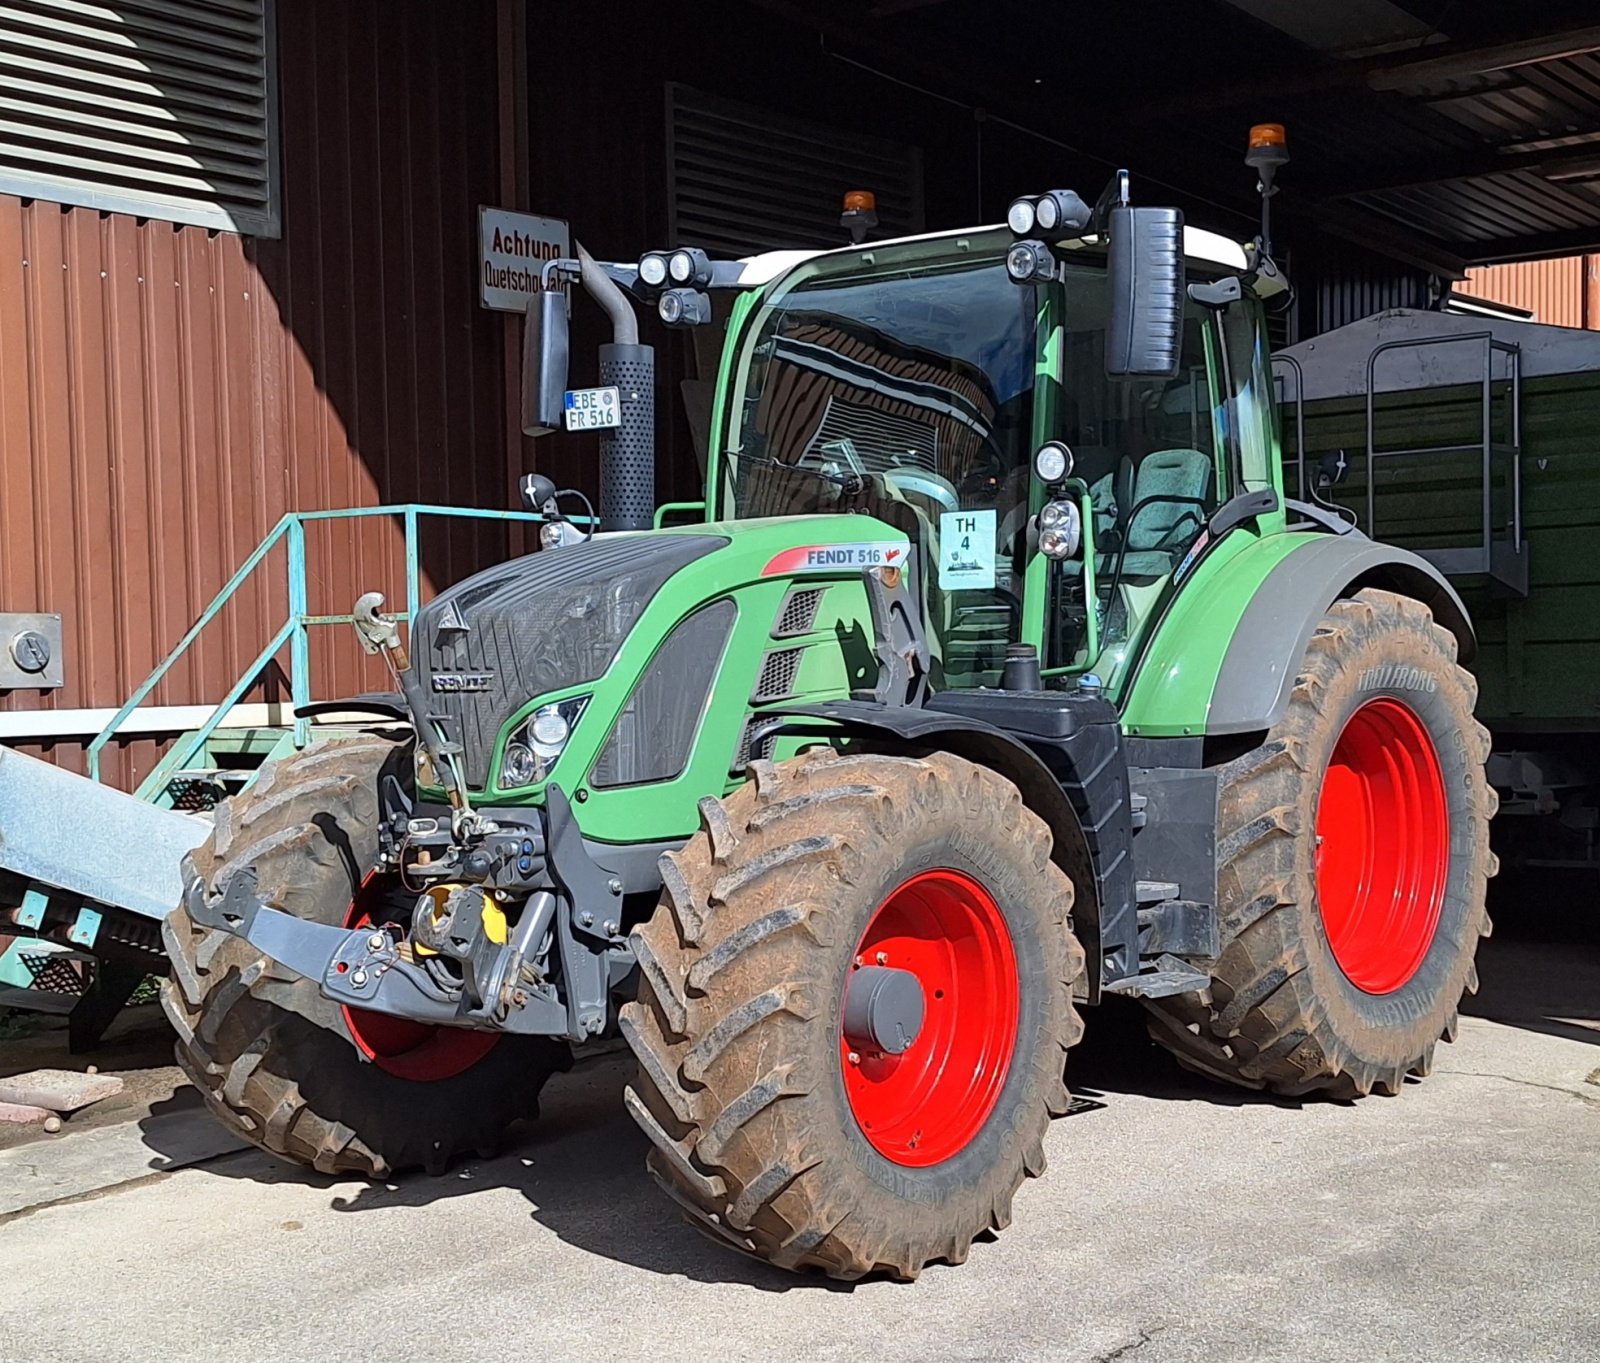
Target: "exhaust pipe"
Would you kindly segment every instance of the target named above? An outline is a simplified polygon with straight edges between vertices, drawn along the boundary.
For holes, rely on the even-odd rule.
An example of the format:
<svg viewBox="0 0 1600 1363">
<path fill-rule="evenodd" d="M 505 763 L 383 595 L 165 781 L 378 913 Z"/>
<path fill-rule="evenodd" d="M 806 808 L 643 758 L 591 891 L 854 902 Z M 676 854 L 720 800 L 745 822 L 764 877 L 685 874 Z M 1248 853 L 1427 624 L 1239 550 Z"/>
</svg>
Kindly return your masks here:
<svg viewBox="0 0 1600 1363">
<path fill-rule="evenodd" d="M 566 299 L 548 287 L 552 272 L 573 274 L 606 313 L 612 326 L 612 341 L 599 348 L 599 386 L 618 388 L 620 425 L 601 432 L 599 514 L 603 530 L 640 530 L 652 527 L 655 507 L 655 371 L 653 347 L 639 344 L 637 318 L 630 298 L 580 244 L 575 245 L 576 261 L 549 261 L 544 268 L 545 288 L 529 302 L 525 328 L 522 373 L 522 417 L 524 433 L 537 436 L 559 429 L 568 379 L 569 350 Z"/>
</svg>

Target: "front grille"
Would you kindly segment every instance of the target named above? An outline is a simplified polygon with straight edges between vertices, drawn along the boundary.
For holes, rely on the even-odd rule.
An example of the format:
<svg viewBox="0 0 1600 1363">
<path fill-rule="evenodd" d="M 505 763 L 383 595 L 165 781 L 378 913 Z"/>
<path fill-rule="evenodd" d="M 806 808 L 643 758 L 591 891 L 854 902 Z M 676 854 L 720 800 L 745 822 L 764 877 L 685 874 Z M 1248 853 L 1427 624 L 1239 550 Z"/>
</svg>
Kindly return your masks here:
<svg viewBox="0 0 1600 1363">
<path fill-rule="evenodd" d="M 771 633 L 774 638 L 785 638 L 808 633 L 813 629 L 825 588 L 796 588 L 791 589 L 785 598 Z"/>
<path fill-rule="evenodd" d="M 487 783 L 489 757 L 501 729 L 528 700 L 557 689 L 594 680 L 603 673 L 650 600 L 674 573 L 729 541 L 716 536 L 666 535 L 600 538 L 502 563 L 445 591 L 419 613 L 415 634 L 420 646 L 412 651 L 431 713 L 445 720 L 451 738 L 462 744 L 468 785 L 481 791 Z M 434 691 L 432 679 L 441 672 L 488 678 L 485 690 Z"/>
<path fill-rule="evenodd" d="M 591 772 L 591 784 L 598 789 L 668 780 L 680 775 L 687 763 L 706 708 L 707 701 L 738 612 L 732 600 L 723 599 L 700 610 L 680 623 L 658 651 L 636 684 Z"/>
<path fill-rule="evenodd" d="M 754 704 L 783 699 L 793 694 L 795 682 L 804 648 L 797 647 L 769 652 L 765 658 L 751 699 Z"/>
<path fill-rule="evenodd" d="M 756 727 L 772 718 L 771 714 L 758 714 L 748 717 L 742 730 L 740 740 L 730 770 L 736 774 L 743 774 L 750 761 L 770 756 L 774 749 L 778 735 L 770 734 L 757 745 L 758 751 L 751 751 L 752 734 Z"/>
</svg>

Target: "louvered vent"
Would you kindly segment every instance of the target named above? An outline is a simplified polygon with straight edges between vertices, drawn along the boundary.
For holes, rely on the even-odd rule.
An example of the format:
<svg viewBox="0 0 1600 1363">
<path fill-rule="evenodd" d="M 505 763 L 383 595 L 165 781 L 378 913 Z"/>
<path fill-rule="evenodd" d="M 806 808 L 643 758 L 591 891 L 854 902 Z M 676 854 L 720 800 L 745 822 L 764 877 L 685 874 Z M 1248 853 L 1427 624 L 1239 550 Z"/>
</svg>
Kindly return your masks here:
<svg viewBox="0 0 1600 1363">
<path fill-rule="evenodd" d="M 278 234 L 269 59 L 272 0 L 119 0 L 113 5 L 77 0 L 18 0 L 0 7 L 0 192 L 266 236 Z"/>
<path fill-rule="evenodd" d="M 917 148 L 843 132 L 708 95 L 678 84 L 669 86 L 672 192 L 672 243 L 698 246 L 715 255 L 738 256 L 787 247 L 832 247 L 849 243 L 839 222 L 843 193 L 854 188 L 875 192 L 880 225 L 873 235 L 882 238 L 916 233 L 923 229 L 922 162 Z"/>
<path fill-rule="evenodd" d="M 751 742 L 757 728 L 772 718 L 770 714 L 756 714 L 748 718 L 741 732 L 740 742 L 729 770 L 737 774 L 743 773 L 750 762 L 771 756 L 777 740 L 777 734 L 769 734 L 756 745 L 756 750 L 752 751 Z"/>
<path fill-rule="evenodd" d="M 825 588 L 792 588 L 785 598 L 772 631 L 773 638 L 784 638 L 807 633 L 813 629 Z"/>
<path fill-rule="evenodd" d="M 800 647 L 771 651 L 765 657 L 752 698 L 754 704 L 786 698 L 792 693 L 804 649 Z"/>
</svg>

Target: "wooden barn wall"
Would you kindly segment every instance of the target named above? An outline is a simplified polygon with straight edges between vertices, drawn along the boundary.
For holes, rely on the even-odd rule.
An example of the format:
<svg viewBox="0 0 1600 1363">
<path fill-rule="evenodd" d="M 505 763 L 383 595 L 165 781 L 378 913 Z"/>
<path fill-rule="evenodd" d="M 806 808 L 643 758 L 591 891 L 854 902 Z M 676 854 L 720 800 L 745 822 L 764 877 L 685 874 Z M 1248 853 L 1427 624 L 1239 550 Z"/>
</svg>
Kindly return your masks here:
<svg viewBox="0 0 1600 1363">
<path fill-rule="evenodd" d="M 142 681 L 284 511 L 408 501 L 507 507 L 515 497 L 504 419 L 503 319 L 477 307 L 476 204 L 500 199 L 496 7 L 485 0 L 453 7 L 416 0 L 277 0 L 283 233 L 275 241 L 0 196 L 0 610 L 58 611 L 64 618 L 65 689 L 0 694 L 0 711 L 116 706 Z M 155 704 L 193 704 L 220 699 L 287 614 L 281 550 L 150 699 Z M 311 611 L 340 613 L 369 586 L 405 600 L 399 524 L 339 522 L 308 534 Z M 484 523 L 436 524 L 422 536 L 425 587 L 444 585 L 507 553 L 507 531 Z M 379 680 L 344 629 L 313 632 L 314 695 L 350 694 Z M 121 751 L 113 779 L 136 780 L 159 756 L 157 741 L 136 740 Z M 80 740 L 23 748 L 80 768 Z M 252 699 L 282 695 L 282 672 L 272 667 Z"/>
</svg>

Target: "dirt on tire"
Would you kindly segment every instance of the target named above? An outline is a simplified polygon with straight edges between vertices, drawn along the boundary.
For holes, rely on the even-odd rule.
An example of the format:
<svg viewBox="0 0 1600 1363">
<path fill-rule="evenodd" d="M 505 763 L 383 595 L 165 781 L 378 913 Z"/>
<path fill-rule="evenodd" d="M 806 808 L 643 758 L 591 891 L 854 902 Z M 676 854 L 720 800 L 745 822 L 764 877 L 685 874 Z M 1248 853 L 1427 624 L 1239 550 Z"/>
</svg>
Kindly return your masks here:
<svg viewBox="0 0 1600 1363">
<path fill-rule="evenodd" d="M 1149 1001 L 1150 1034 L 1187 1067 L 1234 1084 L 1294 1096 L 1318 1092 L 1337 1099 L 1398 1092 L 1408 1075 L 1426 1076 L 1439 1039 L 1454 1040 L 1461 997 L 1477 989 L 1476 946 L 1491 930 L 1484 900 L 1497 863 L 1489 848 L 1489 823 L 1498 801 L 1484 774 L 1490 735 L 1473 717 L 1477 683 L 1457 662 L 1457 640 L 1415 599 L 1367 588 L 1331 606 L 1312 637 L 1285 713 L 1260 746 L 1221 769 L 1217 837 L 1219 915 L 1223 944 L 1209 991 Z M 1351 982 L 1333 954 L 1316 898 L 1317 804 L 1324 774 L 1347 719 L 1363 704 L 1383 696 L 1400 700 L 1421 719 L 1440 757 L 1449 819 L 1449 855 L 1441 917 L 1419 967 L 1403 985 L 1387 993 L 1366 993 Z"/>
<path fill-rule="evenodd" d="M 654 1144 L 647 1161 L 656 1179 L 699 1226 L 732 1246 L 782 1266 L 852 1280 L 877 1271 L 909 1279 L 931 1261 L 962 1262 L 977 1234 L 1006 1227 L 1017 1187 L 1045 1169 L 1043 1138 L 1050 1119 L 1067 1111 L 1065 1052 L 1082 1034 L 1071 993 L 1084 961 L 1071 927 L 1072 883 L 1051 858 L 1051 835 L 1009 782 L 992 772 L 943 753 L 922 759 L 814 750 L 785 763 L 752 763 L 753 780 L 721 802 L 702 800 L 703 830 L 663 862 L 665 888 L 658 911 L 633 936 L 641 970 L 640 998 L 624 1008 L 620 1025 L 640 1064 L 626 1105 Z M 840 1070 L 841 1009 L 844 989 L 863 930 L 892 888 L 927 868 L 944 866 L 974 877 L 1000 906 L 1013 941 L 1020 980 L 1017 1038 L 1000 1096 L 978 1133 L 953 1156 L 925 1168 L 893 1163 L 873 1148 L 852 1115 Z"/>
<path fill-rule="evenodd" d="M 161 993 L 163 1007 L 177 1034 L 176 1057 L 212 1112 L 239 1135 L 274 1155 L 330 1174 L 351 1173 L 373 1178 L 418 1165 L 438 1173 L 458 1154 L 492 1155 L 512 1122 L 536 1115 L 538 1094 L 549 1074 L 570 1065 L 570 1050 L 560 1042 L 503 1036 L 483 1058 L 460 1074 L 434 1081 L 405 1080 L 362 1057 L 340 1006 L 322 996 L 315 982 L 289 972 L 236 935 L 198 926 L 181 905 L 165 921 L 162 932 L 173 970 Z M 234 873 L 253 867 L 263 902 L 310 921 L 342 925 L 366 872 L 376 864 L 379 779 L 389 773 L 404 777 L 409 749 L 382 736 L 324 742 L 268 767 L 249 791 L 217 807 L 213 835 L 185 860 L 185 885 L 199 879 L 206 895 L 221 895 Z"/>
</svg>

